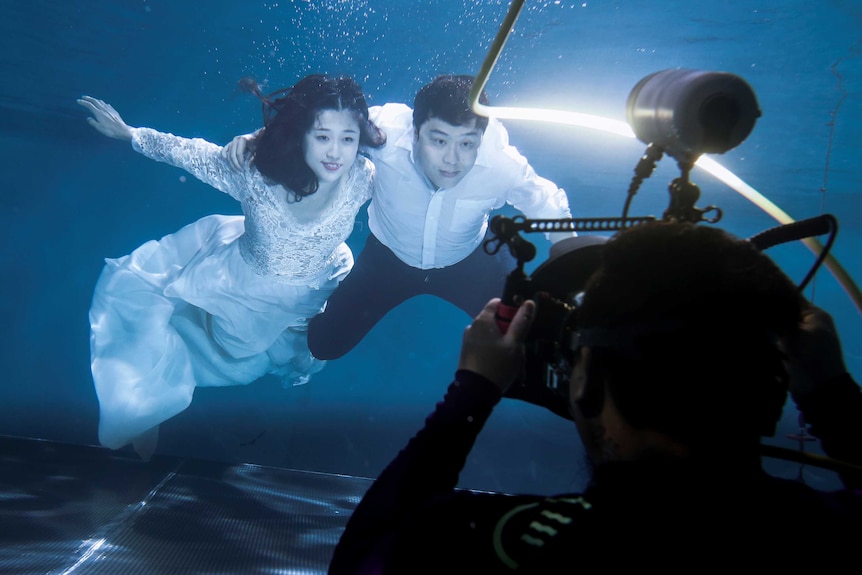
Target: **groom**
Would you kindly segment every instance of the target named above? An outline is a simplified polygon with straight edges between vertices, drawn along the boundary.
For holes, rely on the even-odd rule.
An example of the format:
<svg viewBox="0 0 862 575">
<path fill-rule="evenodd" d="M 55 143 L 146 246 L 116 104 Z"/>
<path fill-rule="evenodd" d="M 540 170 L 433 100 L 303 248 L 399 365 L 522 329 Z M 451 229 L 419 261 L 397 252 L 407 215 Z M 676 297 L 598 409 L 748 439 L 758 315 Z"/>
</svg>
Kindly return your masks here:
<svg viewBox="0 0 862 575">
<path fill-rule="evenodd" d="M 386 313 L 408 299 L 421 294 L 435 295 L 457 306 L 473 318 L 488 300 L 501 295 L 506 277 L 516 263 L 505 248 L 492 257 L 483 251 L 481 244 L 485 239 L 491 210 L 510 204 L 530 218 L 571 218 L 566 193 L 550 181 L 537 175 L 526 159 L 508 141 L 507 130 L 496 120 L 476 115 L 469 107 L 468 97 L 473 84 L 473 76 L 443 74 L 419 90 L 412 110 L 404 104 L 387 104 L 370 108 L 370 119 L 387 134 L 387 145 L 367 151 L 376 166 L 373 195 L 368 208 L 370 235 L 352 270 L 327 301 L 325 311 L 311 319 L 308 331 L 309 348 L 314 356 L 323 360 L 339 358 L 352 349 Z M 549 238 L 554 241 L 575 235 L 571 233 L 558 233 Z M 488 97 L 483 91 L 479 101 L 487 105 Z"/>
</svg>

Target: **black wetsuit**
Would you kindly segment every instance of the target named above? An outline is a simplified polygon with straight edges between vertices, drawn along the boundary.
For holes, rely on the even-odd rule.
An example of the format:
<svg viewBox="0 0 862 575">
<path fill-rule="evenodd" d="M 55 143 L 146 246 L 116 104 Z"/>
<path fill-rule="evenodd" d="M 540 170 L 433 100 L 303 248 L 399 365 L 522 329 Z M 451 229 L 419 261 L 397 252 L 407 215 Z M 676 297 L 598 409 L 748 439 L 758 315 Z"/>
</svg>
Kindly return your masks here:
<svg viewBox="0 0 862 575">
<path fill-rule="evenodd" d="M 754 566 L 800 568 L 808 558 L 827 563 L 840 562 L 846 549 L 852 558 L 862 525 L 862 495 L 857 477 L 843 476 L 848 489 L 825 493 L 798 482 L 771 477 L 758 468 L 730 471 L 719 460 L 699 464 L 688 461 L 656 459 L 603 465 L 596 470 L 591 486 L 582 494 L 546 496 L 484 493 L 455 489 L 460 471 L 476 437 L 501 395 L 488 380 L 469 372 L 459 371 L 445 398 L 414 437 L 373 484 L 353 514 L 334 553 L 329 574 L 358 573 L 478 573 L 591 573 L 594 566 L 613 573 L 613 569 L 657 567 L 665 570 L 699 572 L 706 569 Z M 800 407 L 829 455 L 858 463 L 862 454 L 862 394 L 849 375 L 832 381 Z"/>
</svg>

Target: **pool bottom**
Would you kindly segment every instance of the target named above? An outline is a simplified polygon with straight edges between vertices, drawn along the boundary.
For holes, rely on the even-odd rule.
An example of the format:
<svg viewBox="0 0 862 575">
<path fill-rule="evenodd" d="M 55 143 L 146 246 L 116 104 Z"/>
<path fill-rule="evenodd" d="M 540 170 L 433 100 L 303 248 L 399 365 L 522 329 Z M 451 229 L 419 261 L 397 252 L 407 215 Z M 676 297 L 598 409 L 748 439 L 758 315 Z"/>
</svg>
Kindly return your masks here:
<svg viewBox="0 0 862 575">
<path fill-rule="evenodd" d="M 371 483 L 370 479 L 248 465 L 232 465 L 199 460 L 157 456 L 145 463 L 132 453 L 96 447 L 0 436 L 0 456 L 4 462 L 0 487 L 0 572 L 9 574 L 50 573 L 154 574 L 159 573 L 325 573 L 334 547 L 352 510 Z"/>
</svg>

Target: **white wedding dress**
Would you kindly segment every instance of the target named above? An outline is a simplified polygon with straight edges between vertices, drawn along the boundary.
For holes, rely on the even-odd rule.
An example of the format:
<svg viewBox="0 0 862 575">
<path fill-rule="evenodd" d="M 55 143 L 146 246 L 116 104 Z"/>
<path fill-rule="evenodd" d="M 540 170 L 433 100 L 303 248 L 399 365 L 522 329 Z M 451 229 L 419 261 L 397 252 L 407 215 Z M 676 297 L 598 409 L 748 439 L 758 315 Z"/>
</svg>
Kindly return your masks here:
<svg viewBox="0 0 862 575">
<path fill-rule="evenodd" d="M 221 154 L 221 147 L 203 140 L 182 138 L 146 128 L 133 128 L 132 148 L 148 157 L 182 168 L 201 180 L 240 201 L 244 216 L 209 215 L 157 241 L 151 240 L 124 257 L 108 260 L 97 282 L 90 311 L 91 337 L 91 367 L 100 407 L 99 443 L 114 449 L 131 443 L 146 460 L 155 448 L 158 425 L 189 407 L 196 386 L 244 385 L 270 373 L 283 377 L 284 384 L 305 382 L 326 363 L 313 358 L 307 349 L 307 321 L 322 310 L 328 297 L 353 266 L 353 256 L 345 241 L 353 230 L 357 213 L 370 196 L 374 164 L 358 155 L 346 181 L 317 221 L 298 222 L 289 211 L 285 188 L 268 182 L 254 167 L 236 171 Z"/>
</svg>

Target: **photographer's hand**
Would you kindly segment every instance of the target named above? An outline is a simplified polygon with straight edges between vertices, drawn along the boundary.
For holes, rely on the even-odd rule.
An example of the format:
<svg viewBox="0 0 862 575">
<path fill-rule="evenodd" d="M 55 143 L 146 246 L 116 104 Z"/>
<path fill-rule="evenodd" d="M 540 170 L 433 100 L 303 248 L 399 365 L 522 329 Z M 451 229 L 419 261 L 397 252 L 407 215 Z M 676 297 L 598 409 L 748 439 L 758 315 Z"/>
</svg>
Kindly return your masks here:
<svg viewBox="0 0 862 575">
<path fill-rule="evenodd" d="M 831 458 L 849 463 L 862 468 L 862 392 L 847 370 L 839 337 L 832 317 L 821 308 L 811 305 L 803 313 L 798 339 L 789 351 L 790 392 L 811 434 L 818 439 L 824 452 Z M 856 490 L 862 490 L 862 473 L 848 469 L 838 472 L 845 487 Z"/>
<path fill-rule="evenodd" d="M 523 303 L 518 310 L 505 334 L 501 332 L 495 319 L 495 312 L 500 302 L 500 298 L 493 298 L 485 307 L 464 332 L 458 369 L 469 370 L 490 380 L 504 392 L 520 377 L 523 371 L 525 354 L 524 341 L 532 323 L 535 304 L 530 300 Z"/>
<path fill-rule="evenodd" d="M 790 389 L 792 396 L 797 403 L 813 394 L 821 384 L 847 372 L 840 341 L 832 318 L 828 313 L 811 304 L 804 313 L 798 342 L 791 354 L 789 365 L 790 369 Z"/>
</svg>

